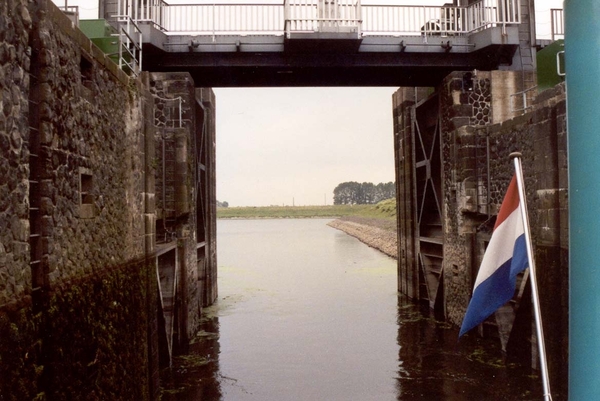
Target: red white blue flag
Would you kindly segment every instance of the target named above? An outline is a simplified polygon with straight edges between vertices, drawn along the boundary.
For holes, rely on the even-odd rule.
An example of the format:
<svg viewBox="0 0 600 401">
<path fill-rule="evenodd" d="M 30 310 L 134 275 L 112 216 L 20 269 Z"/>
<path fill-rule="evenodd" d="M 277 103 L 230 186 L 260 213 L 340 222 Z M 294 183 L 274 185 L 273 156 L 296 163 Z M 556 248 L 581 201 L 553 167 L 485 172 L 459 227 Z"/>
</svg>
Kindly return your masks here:
<svg viewBox="0 0 600 401">
<path fill-rule="evenodd" d="M 481 323 L 514 296 L 517 275 L 528 267 L 528 262 L 523 220 L 521 212 L 516 177 L 513 176 L 499 212 L 491 239 L 484 256 L 474 287 L 473 294 L 460 330 L 459 337 Z"/>
</svg>

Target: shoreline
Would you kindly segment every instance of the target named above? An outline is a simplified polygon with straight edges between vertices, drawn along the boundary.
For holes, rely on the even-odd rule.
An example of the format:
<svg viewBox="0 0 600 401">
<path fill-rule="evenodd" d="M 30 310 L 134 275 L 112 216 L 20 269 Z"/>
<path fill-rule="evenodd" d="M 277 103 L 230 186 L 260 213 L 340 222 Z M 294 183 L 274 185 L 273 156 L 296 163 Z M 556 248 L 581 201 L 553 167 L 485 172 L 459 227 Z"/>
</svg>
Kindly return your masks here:
<svg viewBox="0 0 600 401">
<path fill-rule="evenodd" d="M 354 216 L 335 219 L 326 225 L 344 232 L 347 234 L 356 238 L 367 245 L 378 250 L 391 257 L 396 259 L 398 258 L 397 247 L 397 235 L 394 223 L 387 220 L 380 219 L 366 218 Z"/>
</svg>

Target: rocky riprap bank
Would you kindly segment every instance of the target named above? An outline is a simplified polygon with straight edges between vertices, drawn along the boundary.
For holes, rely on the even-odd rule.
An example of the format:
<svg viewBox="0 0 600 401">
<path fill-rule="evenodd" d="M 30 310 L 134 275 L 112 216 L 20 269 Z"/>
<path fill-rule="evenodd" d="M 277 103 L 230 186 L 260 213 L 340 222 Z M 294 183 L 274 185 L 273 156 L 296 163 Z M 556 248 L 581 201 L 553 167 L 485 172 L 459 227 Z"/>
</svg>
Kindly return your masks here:
<svg viewBox="0 0 600 401">
<path fill-rule="evenodd" d="M 362 242 L 388 255 L 397 259 L 397 235 L 395 222 L 383 219 L 359 217 L 355 216 L 349 216 L 331 221 L 328 225 L 332 227 L 340 230 L 356 238 Z"/>
</svg>

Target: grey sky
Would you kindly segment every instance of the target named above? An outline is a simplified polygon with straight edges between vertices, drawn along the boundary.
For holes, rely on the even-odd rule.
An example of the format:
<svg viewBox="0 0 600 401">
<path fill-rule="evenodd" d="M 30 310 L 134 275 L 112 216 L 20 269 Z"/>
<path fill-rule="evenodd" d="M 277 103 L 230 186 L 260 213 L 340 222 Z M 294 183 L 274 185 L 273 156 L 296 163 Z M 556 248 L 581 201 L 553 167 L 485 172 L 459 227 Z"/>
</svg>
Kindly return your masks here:
<svg viewBox="0 0 600 401">
<path fill-rule="evenodd" d="M 332 191 L 337 184 L 346 181 L 388 182 L 394 180 L 391 95 L 398 88 L 327 88 L 231 89 L 215 88 L 217 100 L 217 198 L 234 206 L 284 204 L 306 205 L 332 203 Z M 537 38 L 549 38 L 550 26 L 550 8 L 562 8 L 562 0 L 536 0 Z M 69 5 L 79 5 L 82 19 L 97 18 L 97 0 L 67 0 Z M 365 3 L 396 4 L 441 5 L 451 0 L 361 0 Z M 207 0 L 177 0 L 170 3 L 201 3 Z M 65 5 L 65 0 L 53 0 L 56 4 Z M 281 4 L 282 0 L 264 0 Z"/>
<path fill-rule="evenodd" d="M 372 182 L 376 183 L 394 181 L 392 110 L 391 95 L 397 88 L 296 88 L 220 89 L 215 90 L 217 100 L 217 197 L 233 206 L 252 205 L 315 205 L 331 204 L 333 187 L 344 181 Z"/>
</svg>

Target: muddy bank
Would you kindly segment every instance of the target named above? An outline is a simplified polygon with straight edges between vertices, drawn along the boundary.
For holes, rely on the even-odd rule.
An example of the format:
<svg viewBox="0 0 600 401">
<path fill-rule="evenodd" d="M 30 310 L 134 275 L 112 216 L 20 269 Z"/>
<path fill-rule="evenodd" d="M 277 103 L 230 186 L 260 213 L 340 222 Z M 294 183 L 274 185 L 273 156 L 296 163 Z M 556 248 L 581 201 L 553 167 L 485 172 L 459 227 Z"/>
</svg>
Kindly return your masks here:
<svg viewBox="0 0 600 401">
<path fill-rule="evenodd" d="M 397 235 L 395 222 L 383 219 L 369 218 L 353 216 L 348 216 L 333 221 L 327 224 L 332 227 L 340 230 L 356 238 L 362 242 L 388 255 L 397 259 Z"/>
</svg>

